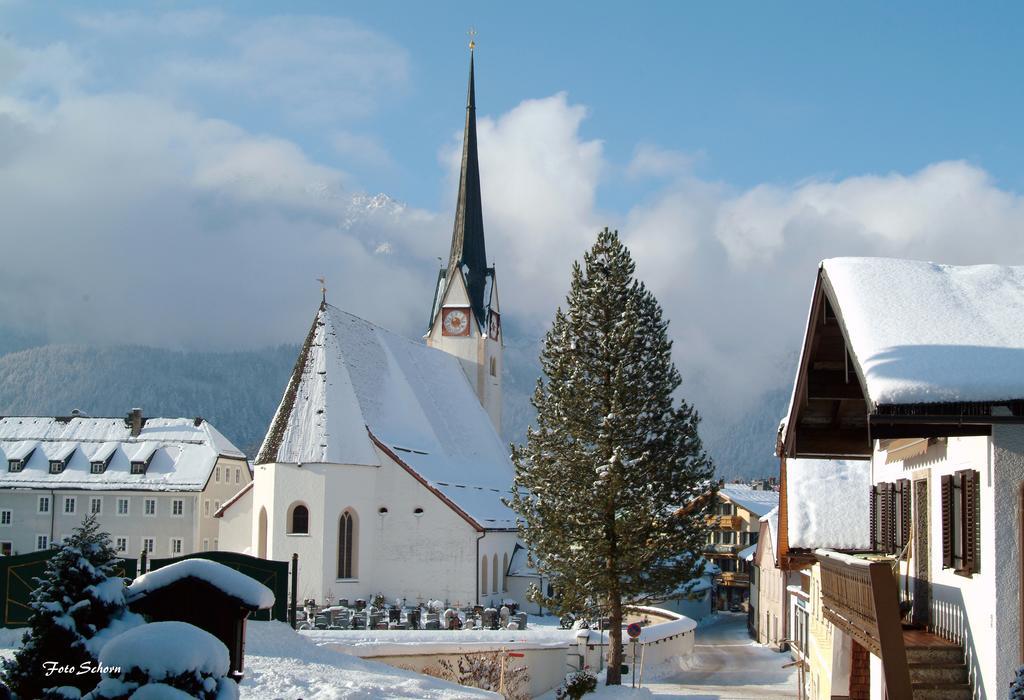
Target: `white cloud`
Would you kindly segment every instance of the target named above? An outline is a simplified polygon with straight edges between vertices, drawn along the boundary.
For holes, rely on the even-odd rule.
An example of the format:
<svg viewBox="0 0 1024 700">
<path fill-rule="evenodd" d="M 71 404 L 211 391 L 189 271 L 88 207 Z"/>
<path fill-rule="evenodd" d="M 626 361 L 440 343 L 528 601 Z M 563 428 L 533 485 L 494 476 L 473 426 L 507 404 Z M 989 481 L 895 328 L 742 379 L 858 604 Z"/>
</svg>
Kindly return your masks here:
<svg viewBox="0 0 1024 700">
<path fill-rule="evenodd" d="M 365 117 L 376 110 L 380 101 L 404 88 L 408 78 L 408 55 L 404 48 L 383 35 L 344 18 L 307 16 L 280 16 L 258 19 L 227 35 L 223 53 L 203 56 L 190 54 L 168 59 L 159 66 L 156 81 L 183 90 L 208 89 L 232 94 L 280 109 L 291 118 L 306 123 L 329 123 L 342 118 Z"/>
<path fill-rule="evenodd" d="M 651 144 L 643 143 L 635 147 L 632 159 L 626 168 L 627 177 L 635 179 L 646 177 L 679 177 L 690 173 L 697 162 L 703 158 L 703 154 L 691 154 L 676 150 L 663 149 Z"/>
<path fill-rule="evenodd" d="M 136 11 L 112 11 L 89 13 L 79 13 L 73 16 L 74 22 L 84 29 L 109 36 L 149 34 L 160 34 L 169 36 L 192 37 L 204 35 L 220 27 L 225 21 L 225 14 L 217 9 L 175 10 L 154 15 Z"/>
<path fill-rule="evenodd" d="M 143 343 L 196 347 L 243 347 L 300 339 L 320 296 L 316 276 L 326 275 L 330 301 L 414 337 L 421 331 L 439 257 L 447 253 L 462 134 L 457 132 L 440 154 L 447 173 L 445 214 L 407 208 L 386 197 L 365 197 L 347 172 L 317 162 L 292 141 L 253 133 L 144 93 L 90 93 L 82 88 L 90 69 L 64 44 L 28 50 L 0 42 L 0 142 L 0 249 L 17 252 L 0 277 L 0 323 L 30 326 L 62 341 Z M 580 135 L 588 110 L 561 94 L 524 101 L 504 114 L 478 119 L 484 211 L 490 261 L 496 261 L 505 313 L 545 323 L 565 296 L 571 262 L 581 256 L 602 226 L 618 227 L 637 260 L 637 270 L 664 305 L 688 394 L 709 419 L 739 410 L 764 390 L 785 382 L 778 358 L 794 353 L 799 342 L 817 261 L 835 255 L 894 255 L 959 263 L 1024 263 L 1024 198 L 997 185 L 979 166 L 959 161 L 939 162 L 914 172 L 762 185 L 742 190 L 695 176 L 685 155 L 640 145 L 628 166 L 608 162 L 601 142 Z M 319 34 L 303 35 L 294 19 L 249 28 L 254 43 L 210 64 L 211 75 L 235 76 L 223 83 L 253 89 L 262 68 L 275 80 L 302 75 L 296 94 L 307 93 L 317 112 L 330 113 L 336 89 L 358 92 L 357 104 L 374 105 L 381 96 L 370 80 L 341 85 L 379 52 L 400 58 L 385 71 L 384 84 L 402 83 L 405 57 L 378 36 L 344 23 L 328 23 Z M 628 212 L 601 211 L 599 192 L 617 173 L 667 178 Z M 295 41 L 321 46 L 350 37 L 351 62 L 339 54 L 319 64 L 314 49 L 285 57 Z M 374 157 L 372 140 L 345 132 L 334 144 L 350 156 Z"/>
</svg>

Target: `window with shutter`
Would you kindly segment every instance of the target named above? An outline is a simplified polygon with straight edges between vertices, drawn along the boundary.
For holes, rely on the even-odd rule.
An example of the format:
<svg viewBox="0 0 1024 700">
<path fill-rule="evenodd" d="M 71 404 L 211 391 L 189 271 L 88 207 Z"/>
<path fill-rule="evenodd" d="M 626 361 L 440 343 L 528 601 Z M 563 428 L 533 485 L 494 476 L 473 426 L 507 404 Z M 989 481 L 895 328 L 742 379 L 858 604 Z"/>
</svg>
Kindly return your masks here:
<svg viewBox="0 0 1024 700">
<path fill-rule="evenodd" d="M 952 520 L 952 485 L 953 479 L 952 475 L 942 475 L 941 480 L 941 504 L 942 564 L 943 568 L 953 568 L 953 543 Z"/>
<path fill-rule="evenodd" d="M 897 541 L 897 548 L 900 553 L 906 548 L 910 540 L 911 524 L 912 520 L 911 515 L 911 490 L 910 481 L 906 479 L 902 479 L 897 482 L 897 487 L 899 510 L 899 535 Z"/>
<path fill-rule="evenodd" d="M 957 473 L 961 481 L 960 488 L 961 499 L 962 551 L 962 563 L 961 570 L 965 573 L 978 573 L 980 569 L 980 540 L 979 505 L 980 495 L 979 472 L 972 470 L 964 470 Z"/>
<path fill-rule="evenodd" d="M 870 495 L 870 526 L 871 550 L 875 552 L 880 551 L 880 543 L 878 534 L 879 522 L 879 505 L 878 501 L 879 493 L 879 489 L 877 485 L 872 485 Z"/>
<path fill-rule="evenodd" d="M 893 526 L 895 522 L 895 515 L 893 512 L 892 484 L 888 483 L 883 483 L 878 485 L 880 493 L 880 546 L 879 551 L 887 553 L 891 553 L 894 548 Z"/>
</svg>

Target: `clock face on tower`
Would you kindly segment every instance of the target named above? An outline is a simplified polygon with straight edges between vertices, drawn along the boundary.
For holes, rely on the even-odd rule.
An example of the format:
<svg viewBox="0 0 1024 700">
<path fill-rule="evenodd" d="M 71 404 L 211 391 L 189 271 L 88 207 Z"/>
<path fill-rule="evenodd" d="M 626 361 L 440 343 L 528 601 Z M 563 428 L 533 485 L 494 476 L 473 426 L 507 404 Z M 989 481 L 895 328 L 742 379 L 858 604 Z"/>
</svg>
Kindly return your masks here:
<svg viewBox="0 0 1024 700">
<path fill-rule="evenodd" d="M 468 309 L 458 308 L 443 308 L 442 325 L 443 336 L 469 336 L 469 320 Z"/>
</svg>

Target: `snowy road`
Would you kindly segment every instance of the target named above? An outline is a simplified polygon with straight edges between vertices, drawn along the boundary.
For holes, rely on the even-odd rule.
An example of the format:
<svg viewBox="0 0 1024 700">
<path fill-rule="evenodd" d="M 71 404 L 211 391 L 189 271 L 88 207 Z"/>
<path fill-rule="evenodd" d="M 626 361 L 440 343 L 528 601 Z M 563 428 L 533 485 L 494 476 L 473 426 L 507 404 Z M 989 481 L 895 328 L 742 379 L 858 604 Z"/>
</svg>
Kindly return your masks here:
<svg viewBox="0 0 1024 700">
<path fill-rule="evenodd" d="M 717 622 L 697 630 L 696 642 L 693 656 L 685 660 L 685 669 L 646 685 L 654 696 L 700 698 L 706 700 L 740 700 L 796 697 L 796 671 L 792 668 L 782 669 L 783 665 L 791 661 L 789 654 L 782 654 L 754 644 L 747 634 L 745 614 L 721 613 Z"/>
</svg>

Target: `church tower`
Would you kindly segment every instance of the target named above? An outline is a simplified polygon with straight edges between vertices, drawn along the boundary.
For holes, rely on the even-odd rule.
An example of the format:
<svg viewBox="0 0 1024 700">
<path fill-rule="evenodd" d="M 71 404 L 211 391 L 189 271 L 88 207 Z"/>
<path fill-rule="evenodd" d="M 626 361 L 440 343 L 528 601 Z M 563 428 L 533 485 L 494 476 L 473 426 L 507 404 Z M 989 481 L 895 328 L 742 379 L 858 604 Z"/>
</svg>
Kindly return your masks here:
<svg viewBox="0 0 1024 700">
<path fill-rule="evenodd" d="M 483 221 L 476 131 L 473 42 L 470 42 L 471 55 L 463 150 L 456 211 L 449 260 L 439 272 L 426 339 L 427 344 L 458 357 L 471 384 L 499 434 L 501 429 L 501 381 L 503 344 L 495 269 L 487 265 Z"/>
</svg>

